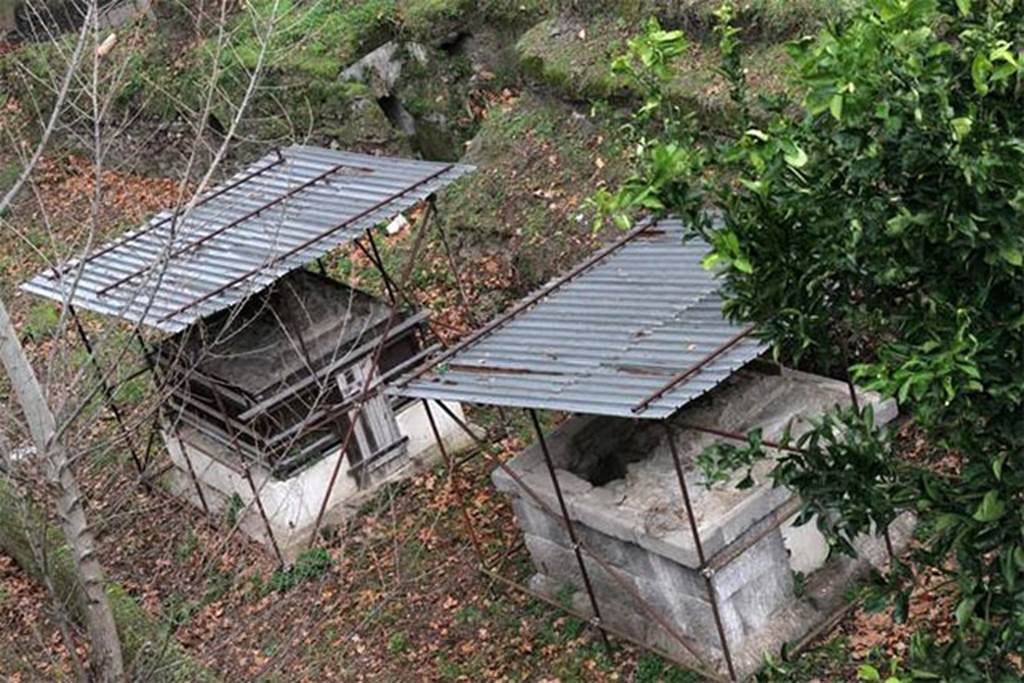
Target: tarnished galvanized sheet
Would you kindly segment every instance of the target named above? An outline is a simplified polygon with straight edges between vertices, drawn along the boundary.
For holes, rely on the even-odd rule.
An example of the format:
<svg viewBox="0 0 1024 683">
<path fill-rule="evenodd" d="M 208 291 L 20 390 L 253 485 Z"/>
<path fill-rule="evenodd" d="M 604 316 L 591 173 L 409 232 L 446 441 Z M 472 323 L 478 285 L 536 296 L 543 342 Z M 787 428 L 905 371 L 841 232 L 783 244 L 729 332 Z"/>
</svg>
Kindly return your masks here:
<svg viewBox="0 0 1024 683">
<path fill-rule="evenodd" d="M 391 391 L 409 397 L 645 419 L 663 419 L 711 389 L 764 351 L 766 346 L 724 318 L 716 278 L 700 264 L 709 247 L 701 240 L 687 237 L 683 224 L 667 219 L 640 230 L 593 264 L 574 272 L 526 308 L 509 315 L 490 330 L 470 339 L 427 371 L 413 374 Z"/>
<path fill-rule="evenodd" d="M 396 216 L 473 170 L 470 166 L 371 156 L 306 146 L 294 146 L 267 155 L 207 194 L 181 213 L 161 212 L 139 229 L 57 269 L 43 272 L 21 286 L 25 291 L 83 308 L 172 332 L 179 332 L 199 319 L 229 307 L 267 287 L 287 273 L 356 238 L 367 229 Z"/>
</svg>

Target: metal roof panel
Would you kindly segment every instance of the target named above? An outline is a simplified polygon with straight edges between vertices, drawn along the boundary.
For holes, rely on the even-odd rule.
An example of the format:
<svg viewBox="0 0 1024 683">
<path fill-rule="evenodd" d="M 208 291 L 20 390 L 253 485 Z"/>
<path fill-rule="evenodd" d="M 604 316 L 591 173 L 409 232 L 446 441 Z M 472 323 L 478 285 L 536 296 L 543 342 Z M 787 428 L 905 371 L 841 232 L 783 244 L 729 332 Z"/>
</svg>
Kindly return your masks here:
<svg viewBox="0 0 1024 683">
<path fill-rule="evenodd" d="M 663 220 L 643 226 L 535 294 L 432 363 L 399 382 L 393 392 L 409 397 L 645 419 L 664 419 L 714 387 L 764 351 L 767 346 L 750 336 L 750 330 L 725 320 L 717 279 L 700 264 L 708 245 L 688 233 L 679 220 Z"/>
<path fill-rule="evenodd" d="M 64 303 L 171 332 L 179 332 L 200 319 L 227 308 L 264 289 L 289 272 L 358 237 L 362 232 L 412 207 L 474 169 L 470 166 L 365 155 L 306 146 L 295 146 L 268 154 L 178 212 L 160 211 L 144 225 L 78 259 L 38 275 L 22 285 L 22 290 Z"/>
</svg>

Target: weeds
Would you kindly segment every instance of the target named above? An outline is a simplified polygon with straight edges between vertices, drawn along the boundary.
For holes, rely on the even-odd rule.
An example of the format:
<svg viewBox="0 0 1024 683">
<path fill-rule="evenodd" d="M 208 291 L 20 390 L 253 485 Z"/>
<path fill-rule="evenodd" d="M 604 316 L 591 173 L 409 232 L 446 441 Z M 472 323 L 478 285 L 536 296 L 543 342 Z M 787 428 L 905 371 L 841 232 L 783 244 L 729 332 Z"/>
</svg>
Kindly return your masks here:
<svg viewBox="0 0 1024 683">
<path fill-rule="evenodd" d="M 270 590 L 282 593 L 290 590 L 306 582 L 322 576 L 334 563 L 327 550 L 323 548 L 312 548 L 302 553 L 298 558 L 293 566 L 287 569 L 275 571 L 267 585 Z"/>
</svg>

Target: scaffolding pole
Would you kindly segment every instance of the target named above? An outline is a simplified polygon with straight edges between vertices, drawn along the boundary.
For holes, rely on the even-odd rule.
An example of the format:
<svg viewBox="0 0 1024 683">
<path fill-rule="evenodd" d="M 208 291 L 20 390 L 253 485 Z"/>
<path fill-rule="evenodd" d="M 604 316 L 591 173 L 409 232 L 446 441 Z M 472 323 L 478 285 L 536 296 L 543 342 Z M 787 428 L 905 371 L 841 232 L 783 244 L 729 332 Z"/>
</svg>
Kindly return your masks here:
<svg viewBox="0 0 1024 683">
<path fill-rule="evenodd" d="M 727 636 L 725 631 L 720 609 L 716 590 L 713 582 L 714 570 L 708 567 L 700 535 L 699 528 L 693 508 L 673 431 L 670 425 L 666 420 L 663 424 L 682 496 L 687 517 L 692 534 L 700 565 L 700 572 L 704 578 L 715 623 L 722 649 L 730 680 L 738 681 Z"/>
<path fill-rule="evenodd" d="M 105 405 L 112 415 L 125 442 L 140 477 L 144 475 L 144 465 L 135 447 L 133 439 L 127 429 L 123 415 L 116 403 L 113 389 L 107 381 L 105 373 L 95 354 L 93 345 L 73 306 L 69 304 L 67 308 L 78 335 L 84 346 L 91 364 L 95 370 L 100 387 L 105 399 Z"/>
</svg>

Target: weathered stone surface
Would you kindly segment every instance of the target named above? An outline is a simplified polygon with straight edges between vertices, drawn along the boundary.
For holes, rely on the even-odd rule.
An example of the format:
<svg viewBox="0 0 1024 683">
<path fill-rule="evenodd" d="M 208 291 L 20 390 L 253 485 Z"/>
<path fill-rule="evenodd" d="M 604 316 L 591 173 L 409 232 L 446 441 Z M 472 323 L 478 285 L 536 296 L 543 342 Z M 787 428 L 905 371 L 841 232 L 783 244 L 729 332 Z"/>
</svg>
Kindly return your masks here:
<svg viewBox="0 0 1024 683">
<path fill-rule="evenodd" d="M 380 98 L 391 95 L 401 75 L 403 66 L 400 56 L 400 44 L 394 41 L 390 41 L 368 53 L 343 71 L 340 76 L 340 80 L 361 82 L 369 86 L 375 97 Z"/>
<path fill-rule="evenodd" d="M 587 571 L 606 623 L 682 661 L 693 661 L 690 651 L 695 644 L 703 659 L 721 668 L 721 644 L 710 597 L 668 442 L 659 425 L 603 423 L 596 418 L 576 418 L 565 422 L 546 439 L 575 531 L 585 548 L 600 554 L 601 563 L 583 552 Z M 809 419 L 849 400 L 846 384 L 789 370 L 775 376 L 744 372 L 685 409 L 675 419 L 674 438 L 706 558 L 742 542 L 754 526 L 790 502 L 794 494 L 770 483 L 771 458 L 754 465 L 754 485 L 741 491 L 731 483 L 707 489 L 694 465 L 695 457 L 718 438 L 686 425 L 704 425 L 742 434 L 759 427 L 766 439 L 778 438 L 787 428 L 796 436 L 809 427 Z M 857 539 L 865 560 L 834 559 L 823 565 L 798 545 L 792 559 L 781 529 L 773 528 L 710 577 L 725 636 L 741 673 L 748 674 L 759 668 L 765 651 L 777 652 L 783 643 L 803 635 L 841 604 L 847 586 L 870 564 L 884 560 L 877 537 Z M 541 451 L 535 444 L 508 464 L 551 510 L 545 511 L 504 472 L 493 475 L 498 488 L 510 494 L 537 572 L 531 585 L 552 599 L 571 599 L 578 612 L 589 614 L 589 600 Z M 793 566 L 816 569 L 808 578 L 806 595 L 799 599 L 794 595 Z M 875 405 L 880 424 L 894 416 L 893 405 L 867 393 L 861 399 Z M 893 528 L 898 544 L 907 540 L 913 523 L 898 519 Z M 686 639 L 689 649 L 657 622 L 662 620 Z"/>
</svg>

